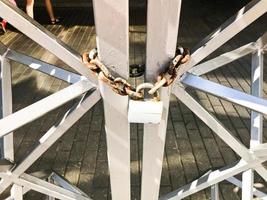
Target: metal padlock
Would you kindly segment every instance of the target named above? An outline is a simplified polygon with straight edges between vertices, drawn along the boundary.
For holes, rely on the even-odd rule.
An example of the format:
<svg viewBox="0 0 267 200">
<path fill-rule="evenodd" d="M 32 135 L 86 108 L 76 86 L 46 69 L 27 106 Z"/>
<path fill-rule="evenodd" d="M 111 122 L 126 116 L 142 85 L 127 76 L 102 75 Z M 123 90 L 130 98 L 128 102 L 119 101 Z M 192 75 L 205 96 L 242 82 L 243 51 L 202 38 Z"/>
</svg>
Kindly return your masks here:
<svg viewBox="0 0 267 200">
<path fill-rule="evenodd" d="M 145 123 L 145 124 L 149 123 L 156 124 L 160 123 L 162 115 L 163 109 L 163 102 L 159 100 L 159 94 L 160 93 L 156 92 L 154 98 L 148 99 L 144 99 L 143 101 L 131 100 L 129 101 L 128 114 L 128 121 L 131 123 Z M 143 84 L 142 84 L 137 87 L 136 92 L 140 92 L 141 90 L 153 88 L 153 84 L 147 83 Z"/>
</svg>

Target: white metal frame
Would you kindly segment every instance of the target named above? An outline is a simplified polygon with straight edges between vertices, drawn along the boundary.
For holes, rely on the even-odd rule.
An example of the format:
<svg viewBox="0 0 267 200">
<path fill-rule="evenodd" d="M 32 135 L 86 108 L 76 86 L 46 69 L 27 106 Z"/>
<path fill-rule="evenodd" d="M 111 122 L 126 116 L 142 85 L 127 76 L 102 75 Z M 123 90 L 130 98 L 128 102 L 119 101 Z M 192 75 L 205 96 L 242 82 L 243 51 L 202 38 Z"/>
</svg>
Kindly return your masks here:
<svg viewBox="0 0 267 200">
<path fill-rule="evenodd" d="M 141 198 L 154 200 L 158 199 L 165 141 L 169 101 L 171 91 L 202 120 L 228 145 L 240 156 L 241 160 L 219 170 L 213 171 L 161 198 L 162 199 L 181 199 L 211 186 L 212 199 L 219 199 L 219 183 L 225 179 L 243 189 L 242 200 L 251 200 L 254 195 L 266 200 L 267 195 L 253 188 L 254 170 L 267 181 L 267 170 L 261 165 L 266 159 L 267 145 L 262 143 L 262 114 L 267 114 L 267 102 L 261 98 L 262 87 L 263 53 L 266 49 L 267 44 L 267 33 L 255 42 L 250 43 L 230 52 L 198 65 L 198 63 L 262 15 L 267 12 L 267 0 L 253 0 L 214 32 L 202 41 L 193 53 L 190 62 L 181 67 L 178 76 L 183 75 L 172 88 L 161 88 L 161 99 L 164 105 L 164 110 L 161 123 L 157 125 L 144 124 L 144 147 Z M 13 161 L 13 131 L 67 102 L 81 95 L 80 101 L 65 113 L 60 122 L 51 127 L 38 142 L 34 149 L 19 163 L 9 170 L 0 172 L 0 194 L 12 184 L 11 195 L 9 199 L 22 200 L 25 193 L 32 190 L 51 195 L 50 199 L 85 200 L 90 199 L 87 195 L 56 174 L 50 175 L 51 183 L 25 173 L 25 171 L 53 144 L 85 113 L 99 100 L 101 94 L 104 100 L 105 118 L 105 127 L 107 135 L 108 157 L 111 181 L 112 198 L 116 200 L 130 200 L 130 130 L 127 118 L 128 97 L 122 97 L 115 94 L 100 81 L 95 80 L 92 73 L 82 63 L 80 55 L 71 49 L 35 21 L 13 6 L 6 0 L 0 0 L 0 15 L 23 33 L 54 54 L 79 73 L 79 75 L 9 49 L 0 42 L 1 104 L 0 137 L 4 139 L 3 158 Z M 121 0 L 115 1 L 103 1 L 93 0 L 99 55 L 106 64 L 117 66 L 112 70 L 123 77 L 128 78 L 129 49 L 128 32 L 129 24 L 128 1 Z M 174 55 L 176 46 L 181 4 L 181 0 L 173 0 L 166 2 L 148 0 L 147 66 L 146 79 L 154 82 L 157 74 Z M 12 114 L 12 110 L 10 65 L 9 60 L 15 61 L 65 81 L 72 85 L 17 112 Z M 186 86 L 196 88 L 253 110 L 251 114 L 251 139 L 250 150 L 239 141 L 213 116 L 200 105 L 186 90 Z M 252 88 L 251 95 L 217 84 L 199 77 L 197 77 L 249 54 L 253 54 L 252 61 Z M 242 182 L 233 176 L 243 172 L 243 178 Z M 25 113 L 31 117 L 24 118 Z M 51 182 L 57 182 L 57 186 Z M 102 14 L 105 9 L 105 15 Z"/>
<path fill-rule="evenodd" d="M 193 52 L 191 61 L 182 67 L 182 77 L 175 82 L 177 83 L 173 88 L 173 94 L 193 112 L 227 144 L 241 157 L 241 160 L 237 163 L 215 171 L 208 174 L 198 179 L 187 185 L 168 194 L 160 199 L 169 199 L 176 200 L 184 198 L 208 187 L 212 186 L 212 199 L 219 199 L 218 183 L 224 180 L 226 180 L 242 188 L 242 200 L 252 200 L 254 195 L 262 199 L 266 199 L 267 195 L 253 188 L 254 180 L 254 169 L 267 182 L 267 170 L 260 164 L 267 160 L 266 153 L 266 145 L 260 145 L 262 141 L 262 114 L 267 114 L 267 101 L 262 99 L 263 69 L 263 52 L 266 51 L 266 42 L 267 32 L 255 42 L 250 43 L 241 47 L 198 65 L 199 62 L 226 42 L 248 25 L 267 11 L 267 1 L 256 1 L 251 2 L 249 5 L 240 10 L 235 19 L 232 18 L 216 31 L 202 42 L 198 49 Z M 233 103 L 238 104 L 252 110 L 251 115 L 251 140 L 250 145 L 251 149 L 248 149 L 239 141 L 213 116 L 206 111 L 186 90 L 186 85 L 224 99 Z M 248 54 L 252 54 L 252 76 L 251 95 L 221 85 L 204 79 L 197 77 L 223 66 Z M 239 173 L 243 173 L 243 178 L 242 182 L 233 177 Z M 252 10 L 257 10 L 256 14 L 251 13 Z M 245 19 L 246 23 L 241 22 Z M 263 6 L 260 9 L 259 5 Z"/>
<path fill-rule="evenodd" d="M 27 169 L 77 121 L 100 99 L 100 93 L 96 87 L 96 82 L 90 71 L 85 68 L 79 55 L 53 36 L 41 26 L 18 9 L 10 5 L 8 1 L 0 1 L 1 17 L 5 18 L 13 25 L 19 29 L 31 38 L 49 50 L 84 76 L 67 71 L 34 58 L 30 57 L 9 49 L 0 42 L 1 74 L 1 111 L 0 130 L 0 134 L 4 141 L 3 154 L 4 158 L 13 161 L 13 140 L 12 131 L 17 129 L 67 102 L 80 96 L 80 100 L 70 109 L 63 115 L 62 119 L 47 131 L 39 140 L 31 152 L 23 159 L 12 168 L 7 171 L 0 172 L 1 181 L 0 182 L 0 194 L 12 184 L 11 195 L 8 199 L 22 200 L 24 194 L 30 190 L 34 190 L 49 196 L 52 198 L 75 200 L 73 199 L 91 200 L 86 194 L 65 182 L 64 185 L 58 186 L 35 177 L 24 173 Z M 11 83 L 11 71 L 9 60 L 12 60 L 28 66 L 33 69 L 38 70 L 72 84 L 66 88 L 12 114 Z M 4 147 L 8 144 L 8 148 Z M 65 190 L 64 186 L 68 186 Z M 25 115 L 29 116 L 26 119 Z"/>
</svg>

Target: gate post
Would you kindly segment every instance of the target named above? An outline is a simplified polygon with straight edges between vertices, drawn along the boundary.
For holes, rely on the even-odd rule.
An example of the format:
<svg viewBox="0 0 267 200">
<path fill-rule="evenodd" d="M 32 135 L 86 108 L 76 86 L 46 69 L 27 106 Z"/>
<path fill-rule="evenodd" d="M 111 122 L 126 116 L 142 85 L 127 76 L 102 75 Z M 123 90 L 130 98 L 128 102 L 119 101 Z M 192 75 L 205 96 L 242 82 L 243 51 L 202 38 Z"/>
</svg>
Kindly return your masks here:
<svg viewBox="0 0 267 200">
<path fill-rule="evenodd" d="M 147 38 L 146 61 L 146 82 L 155 82 L 158 74 L 164 68 L 168 66 L 169 62 L 175 55 L 178 32 L 180 14 L 181 4 L 181 0 L 158 1 L 152 0 L 148 0 L 147 27 Z M 161 121 L 159 125 L 146 124 L 144 125 L 143 156 L 142 179 L 141 200 L 157 200 L 159 195 L 160 184 L 164 151 L 169 105 L 171 89 L 170 87 L 167 88 L 162 88 L 160 92 L 164 107 Z"/>
<path fill-rule="evenodd" d="M 108 87 L 103 82 L 99 81 L 99 86 L 104 104 L 105 126 L 107 141 L 108 159 L 111 185 L 112 199 L 117 200 L 130 200 L 130 128 L 127 117 L 128 101 L 128 97 L 120 96 L 116 94 Z M 94 0 L 93 2 L 95 22 L 97 38 L 97 46 L 100 58 L 107 67 L 114 66 L 111 70 L 127 80 L 129 73 L 129 26 L 129 7 L 128 0 L 118 0 L 114 1 L 106 0 Z"/>
<path fill-rule="evenodd" d="M 11 74 L 11 68 L 10 61 L 5 57 L 5 53 L 8 49 L 1 49 L 5 47 L 1 45 L 0 54 L 0 119 L 1 119 L 12 113 L 12 95 Z M 13 133 L 9 133 L 9 134 L 0 139 L 1 143 L 1 153 L 2 158 L 9 159 L 7 160 L 13 161 L 14 159 L 13 135 Z M 4 52 L 1 51 L 6 51 Z"/>
</svg>

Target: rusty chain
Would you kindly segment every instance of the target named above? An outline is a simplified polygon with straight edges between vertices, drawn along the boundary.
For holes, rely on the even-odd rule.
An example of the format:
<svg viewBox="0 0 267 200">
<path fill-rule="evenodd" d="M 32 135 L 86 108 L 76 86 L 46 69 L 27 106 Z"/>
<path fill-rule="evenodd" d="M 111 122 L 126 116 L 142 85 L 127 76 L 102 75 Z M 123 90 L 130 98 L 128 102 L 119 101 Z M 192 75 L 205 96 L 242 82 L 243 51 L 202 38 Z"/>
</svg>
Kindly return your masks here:
<svg viewBox="0 0 267 200">
<path fill-rule="evenodd" d="M 145 89 L 150 89 L 148 92 L 149 94 L 154 96 L 154 100 L 159 101 L 159 94 L 158 90 L 162 87 L 167 87 L 171 85 L 174 81 L 177 76 L 179 67 L 188 61 L 190 57 L 190 53 L 188 49 L 182 47 L 178 47 L 176 52 L 176 56 L 174 58 L 170 63 L 169 67 L 166 68 L 163 72 L 158 75 L 156 84 L 148 83 L 143 83 L 137 86 L 137 88 L 133 87 L 128 81 L 120 77 L 115 77 L 111 74 L 106 66 L 99 60 L 98 55 L 97 49 L 94 49 L 89 52 L 83 53 L 82 58 L 84 63 L 90 70 L 94 72 L 98 79 L 104 82 L 111 87 L 113 91 L 120 95 L 126 96 L 127 95 L 132 99 L 136 100 L 140 100 L 144 99 L 144 92 L 141 92 Z"/>
</svg>

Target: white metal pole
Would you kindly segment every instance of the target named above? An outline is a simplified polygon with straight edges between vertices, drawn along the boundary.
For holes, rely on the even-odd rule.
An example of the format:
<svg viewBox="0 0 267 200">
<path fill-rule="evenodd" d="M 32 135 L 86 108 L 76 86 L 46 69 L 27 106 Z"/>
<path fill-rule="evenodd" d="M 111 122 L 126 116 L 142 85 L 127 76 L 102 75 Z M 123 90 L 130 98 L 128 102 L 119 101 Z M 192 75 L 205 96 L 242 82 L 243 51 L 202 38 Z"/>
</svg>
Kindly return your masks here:
<svg viewBox="0 0 267 200">
<path fill-rule="evenodd" d="M 251 78 L 252 76 L 251 87 L 251 93 L 252 95 L 257 97 L 262 98 L 263 88 L 263 60 L 264 58 L 262 49 L 258 49 L 252 56 L 252 67 L 251 72 L 252 70 Z M 262 143 L 263 135 L 263 115 L 257 112 L 253 111 L 251 113 L 251 136 L 250 147 L 253 148 Z"/>
<path fill-rule="evenodd" d="M 11 189 L 11 199 L 14 200 L 23 200 L 23 187 L 19 185 L 15 184 L 14 184 Z"/>
<path fill-rule="evenodd" d="M 46 200 L 56 200 L 52 195 L 51 197 L 49 193 L 48 195 L 47 193 Z M 51 177 L 51 175 L 49 176 L 47 181 L 52 184 L 54 184 L 54 181 Z"/>
<path fill-rule="evenodd" d="M 1 62 L 0 65 L 0 89 L 1 93 L 0 102 L 1 106 L 0 119 L 5 117 L 11 114 L 12 112 L 12 97 L 11 68 L 10 61 L 4 57 L 6 56 L 4 55 L 0 55 Z M 5 136 L 6 137 L 1 138 L 2 142 L 2 156 L 6 159 L 13 161 L 14 159 L 14 151 L 13 138 L 13 134 L 12 132 Z"/>
<path fill-rule="evenodd" d="M 215 185 L 211 186 L 211 200 L 219 200 L 219 185 L 217 182 Z"/>
<path fill-rule="evenodd" d="M 117 200 L 130 200 L 130 139 L 130 126 L 127 119 L 128 110 L 128 97 L 119 96 L 101 81 L 99 81 L 99 85 L 104 104 L 105 124 L 106 136 L 107 140 L 108 160 L 110 176 L 112 199 Z M 113 66 L 112 68 L 117 74 L 126 79 L 129 77 L 129 7 L 128 0 L 118 0 L 114 1 L 106 0 L 94 0 L 93 2 L 97 39 L 97 47 L 101 61 L 108 67 Z"/>
<path fill-rule="evenodd" d="M 252 54 L 251 79 L 251 93 L 252 95 L 260 98 L 262 97 L 263 83 L 263 52 L 262 47 L 256 51 Z M 260 144 L 262 143 L 263 135 L 262 128 L 263 130 L 263 118 L 262 114 L 254 111 L 252 111 L 251 114 L 251 133 L 250 148 L 254 148 Z M 252 200 L 253 198 L 253 193 L 254 175 L 254 171 L 255 170 L 251 169 L 243 173 L 242 180 L 242 200 Z"/>
<path fill-rule="evenodd" d="M 253 198 L 253 192 L 254 176 L 254 170 L 252 169 L 250 169 L 242 173 L 242 200 L 252 200 Z"/>
<path fill-rule="evenodd" d="M 181 0 L 158 1 L 152 0 L 148 0 L 147 28 L 146 71 L 146 81 L 151 82 L 155 82 L 158 74 L 165 68 L 168 67 L 170 60 L 174 57 L 176 49 L 180 16 Z M 171 88 L 162 88 L 160 97 L 164 107 L 161 121 L 159 125 L 145 124 L 144 127 L 143 152 L 142 180 L 141 199 L 144 200 L 148 200 L 146 199 L 154 200 L 158 199 L 160 186 L 162 167 L 166 134 Z"/>
</svg>

